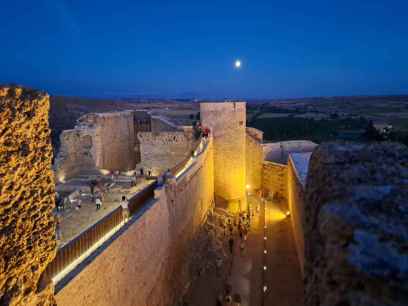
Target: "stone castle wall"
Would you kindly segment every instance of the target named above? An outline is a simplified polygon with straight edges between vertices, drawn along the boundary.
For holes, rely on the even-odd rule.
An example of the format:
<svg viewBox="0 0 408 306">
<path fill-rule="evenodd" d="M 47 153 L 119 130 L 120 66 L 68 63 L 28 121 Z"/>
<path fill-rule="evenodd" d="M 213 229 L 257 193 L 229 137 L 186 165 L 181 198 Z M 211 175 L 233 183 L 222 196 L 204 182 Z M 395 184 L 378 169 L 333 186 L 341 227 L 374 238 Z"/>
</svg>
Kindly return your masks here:
<svg viewBox="0 0 408 306">
<path fill-rule="evenodd" d="M 262 145 L 263 133 L 260 131 L 253 128 L 246 128 L 246 133 L 246 185 L 248 185 L 250 190 L 262 190 L 262 178 L 263 156 L 263 149 Z"/>
<path fill-rule="evenodd" d="M 276 196 L 282 198 L 287 199 L 287 165 L 264 161 L 262 169 L 262 188 L 264 196 Z"/>
<path fill-rule="evenodd" d="M 200 113 L 202 126 L 210 129 L 214 139 L 214 161 L 215 195 L 227 201 L 238 200 L 245 202 L 246 168 L 246 158 L 245 154 L 246 144 L 246 106 L 245 102 L 227 102 L 223 103 L 200 103 Z"/>
<path fill-rule="evenodd" d="M 194 256 L 191 247 L 197 233 L 201 228 L 213 201 L 213 169 L 213 147 L 211 140 L 203 153 L 199 155 L 187 170 L 178 177 L 170 180 L 166 187 L 156 189 L 156 199 L 147 210 L 98 256 L 62 289 L 56 296 L 57 301 L 60 306 L 82 305 L 163 306 L 172 305 L 185 291 L 193 273 L 191 267 Z"/>
<path fill-rule="evenodd" d="M 95 139 L 95 129 L 91 128 L 76 128 L 78 129 L 64 130 L 60 135 L 61 144 L 60 148 L 59 155 L 55 162 L 56 174 L 58 181 L 63 182 L 66 178 L 70 178 L 84 171 L 91 170 L 91 171 L 96 169 L 95 156 L 96 155 L 95 148 L 93 143 Z"/>
<path fill-rule="evenodd" d="M 295 166 L 293 162 L 289 156 L 287 171 L 287 192 L 288 204 L 291 215 L 291 220 L 295 243 L 299 262 L 302 273 L 304 276 L 304 210 L 305 200 L 304 187 L 300 181 L 296 172 Z"/>
<path fill-rule="evenodd" d="M 96 134 L 96 140 L 100 140 L 96 144 L 96 166 L 101 169 L 125 171 L 134 169 L 136 165 L 136 155 L 135 151 L 136 137 L 134 127 L 134 117 L 133 112 L 129 111 L 124 112 L 110 113 L 103 113 L 97 114 L 95 122 Z"/>
<path fill-rule="evenodd" d="M 54 191 L 54 181 L 51 167 L 52 157 L 52 149 L 48 122 L 49 102 L 49 96 L 45 93 L 19 88 L 0 87 L 0 305 L 54 305 L 54 300 L 52 294 L 52 290 L 45 279 L 40 282 L 40 278 L 47 265 L 55 255 L 56 244 L 53 211 L 55 206 Z"/>
<path fill-rule="evenodd" d="M 137 136 L 140 144 L 141 162 L 137 167 L 139 168 L 143 168 L 145 172 L 150 170 L 153 175 L 159 175 L 168 169 L 171 169 L 187 157 L 191 155 L 195 142 L 193 139 L 192 134 L 187 132 L 162 132 L 158 133 L 150 132 L 139 132 Z"/>
<path fill-rule="evenodd" d="M 55 161 L 55 171 L 58 179 L 68 179 L 80 173 L 99 169 L 103 169 L 113 171 L 125 171 L 134 169 L 140 160 L 139 142 L 136 136 L 139 130 L 143 130 L 150 129 L 150 118 L 146 112 L 138 111 L 120 111 L 122 112 L 99 113 L 90 113 L 83 116 L 78 120 L 78 125 L 72 130 L 63 131 L 60 137 L 61 146 L 57 157 Z"/>
<path fill-rule="evenodd" d="M 398 144 L 352 144 L 331 143 L 320 145 L 312 154 L 306 186 L 305 225 L 305 306 L 330 306 L 334 305 L 365 306 L 395 305 L 400 306 L 408 304 L 408 256 L 407 252 L 408 240 L 408 224 L 407 220 L 408 204 L 408 147 Z"/>
</svg>

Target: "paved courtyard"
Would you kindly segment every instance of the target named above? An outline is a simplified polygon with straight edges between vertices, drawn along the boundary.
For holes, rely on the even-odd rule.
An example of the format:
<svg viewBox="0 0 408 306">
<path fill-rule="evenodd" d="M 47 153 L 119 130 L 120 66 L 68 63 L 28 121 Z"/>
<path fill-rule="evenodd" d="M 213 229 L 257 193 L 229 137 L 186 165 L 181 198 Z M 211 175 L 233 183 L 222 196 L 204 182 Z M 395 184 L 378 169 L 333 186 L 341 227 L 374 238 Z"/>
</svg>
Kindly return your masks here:
<svg viewBox="0 0 408 306">
<path fill-rule="evenodd" d="M 103 194 L 103 203 L 101 209 L 96 209 L 96 205 L 91 196 L 90 193 L 82 193 L 80 197 L 81 201 L 81 207 L 77 208 L 75 204 L 68 205 L 64 210 L 56 212 L 59 218 L 60 222 L 61 236 L 59 242 L 59 247 L 61 247 L 83 231 L 92 225 L 112 211 L 120 205 L 119 203 L 123 194 L 128 198 L 135 194 L 153 181 L 154 180 L 140 179 L 135 186 L 129 187 L 124 184 L 117 184 L 108 191 Z"/>
</svg>

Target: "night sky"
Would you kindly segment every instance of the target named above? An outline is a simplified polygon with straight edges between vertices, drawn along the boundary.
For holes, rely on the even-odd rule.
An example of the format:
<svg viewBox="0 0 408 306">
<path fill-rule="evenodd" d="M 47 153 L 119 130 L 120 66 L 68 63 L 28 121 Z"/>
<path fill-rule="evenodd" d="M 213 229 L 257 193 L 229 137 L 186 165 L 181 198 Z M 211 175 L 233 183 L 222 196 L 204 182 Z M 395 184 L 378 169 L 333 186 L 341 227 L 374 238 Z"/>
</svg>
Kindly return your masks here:
<svg viewBox="0 0 408 306">
<path fill-rule="evenodd" d="M 139 97 L 264 98 L 346 95 L 408 94 L 408 1 L 404 0 L 282 1 L 236 1 L 153 1 L 130 0 L 126 1 L 48 0 L 0 1 L 0 83 L 15 83 L 43 89 L 54 95 L 72 95 L 106 97 Z M 242 61 L 241 69 L 233 68 L 236 58 Z"/>
</svg>

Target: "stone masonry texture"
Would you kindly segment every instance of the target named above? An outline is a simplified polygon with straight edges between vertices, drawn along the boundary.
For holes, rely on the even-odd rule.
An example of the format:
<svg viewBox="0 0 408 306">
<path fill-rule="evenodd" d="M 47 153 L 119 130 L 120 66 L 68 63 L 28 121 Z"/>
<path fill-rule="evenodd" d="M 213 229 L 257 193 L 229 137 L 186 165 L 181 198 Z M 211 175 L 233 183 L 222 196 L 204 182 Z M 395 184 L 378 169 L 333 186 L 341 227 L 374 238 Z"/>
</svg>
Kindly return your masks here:
<svg viewBox="0 0 408 306">
<path fill-rule="evenodd" d="M 45 280 L 40 281 L 41 276 L 47 265 L 55 255 L 56 244 L 55 235 L 55 227 L 53 215 L 54 201 L 54 182 L 51 168 L 52 150 L 48 121 L 49 103 L 49 96 L 45 93 L 18 87 L 0 87 L 0 305 L 51 305 L 55 303 L 52 290 Z"/>
<path fill-rule="evenodd" d="M 210 129 L 214 138 L 214 165 L 215 195 L 228 201 L 233 200 L 244 199 L 245 195 L 246 173 L 246 159 L 245 155 L 246 141 L 246 106 L 245 102 L 227 102 L 223 103 L 200 103 L 200 113 L 202 126 Z"/>
<path fill-rule="evenodd" d="M 305 306 L 377 306 L 392 305 L 397 306 L 408 305 L 408 148 L 398 144 L 352 144 L 330 143 L 319 146 L 312 154 L 306 188 L 305 221 Z"/>
</svg>

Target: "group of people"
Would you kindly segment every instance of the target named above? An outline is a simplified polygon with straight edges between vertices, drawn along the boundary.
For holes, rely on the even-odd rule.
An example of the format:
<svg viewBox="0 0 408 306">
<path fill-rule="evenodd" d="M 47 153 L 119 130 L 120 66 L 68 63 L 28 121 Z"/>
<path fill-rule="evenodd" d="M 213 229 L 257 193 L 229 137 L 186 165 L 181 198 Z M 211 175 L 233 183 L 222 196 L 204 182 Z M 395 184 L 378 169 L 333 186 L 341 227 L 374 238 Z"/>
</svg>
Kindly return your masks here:
<svg viewBox="0 0 408 306">
<path fill-rule="evenodd" d="M 251 223 L 251 214 L 241 212 L 233 221 L 231 218 L 228 218 L 226 223 L 224 226 L 224 236 L 226 236 L 228 230 L 229 234 L 229 238 L 228 242 L 230 254 L 233 255 L 234 247 L 235 243 L 234 234 L 236 231 L 239 235 L 240 239 L 240 248 L 243 252 L 245 248 L 245 243 L 247 239 L 248 233 L 250 229 Z"/>
</svg>

